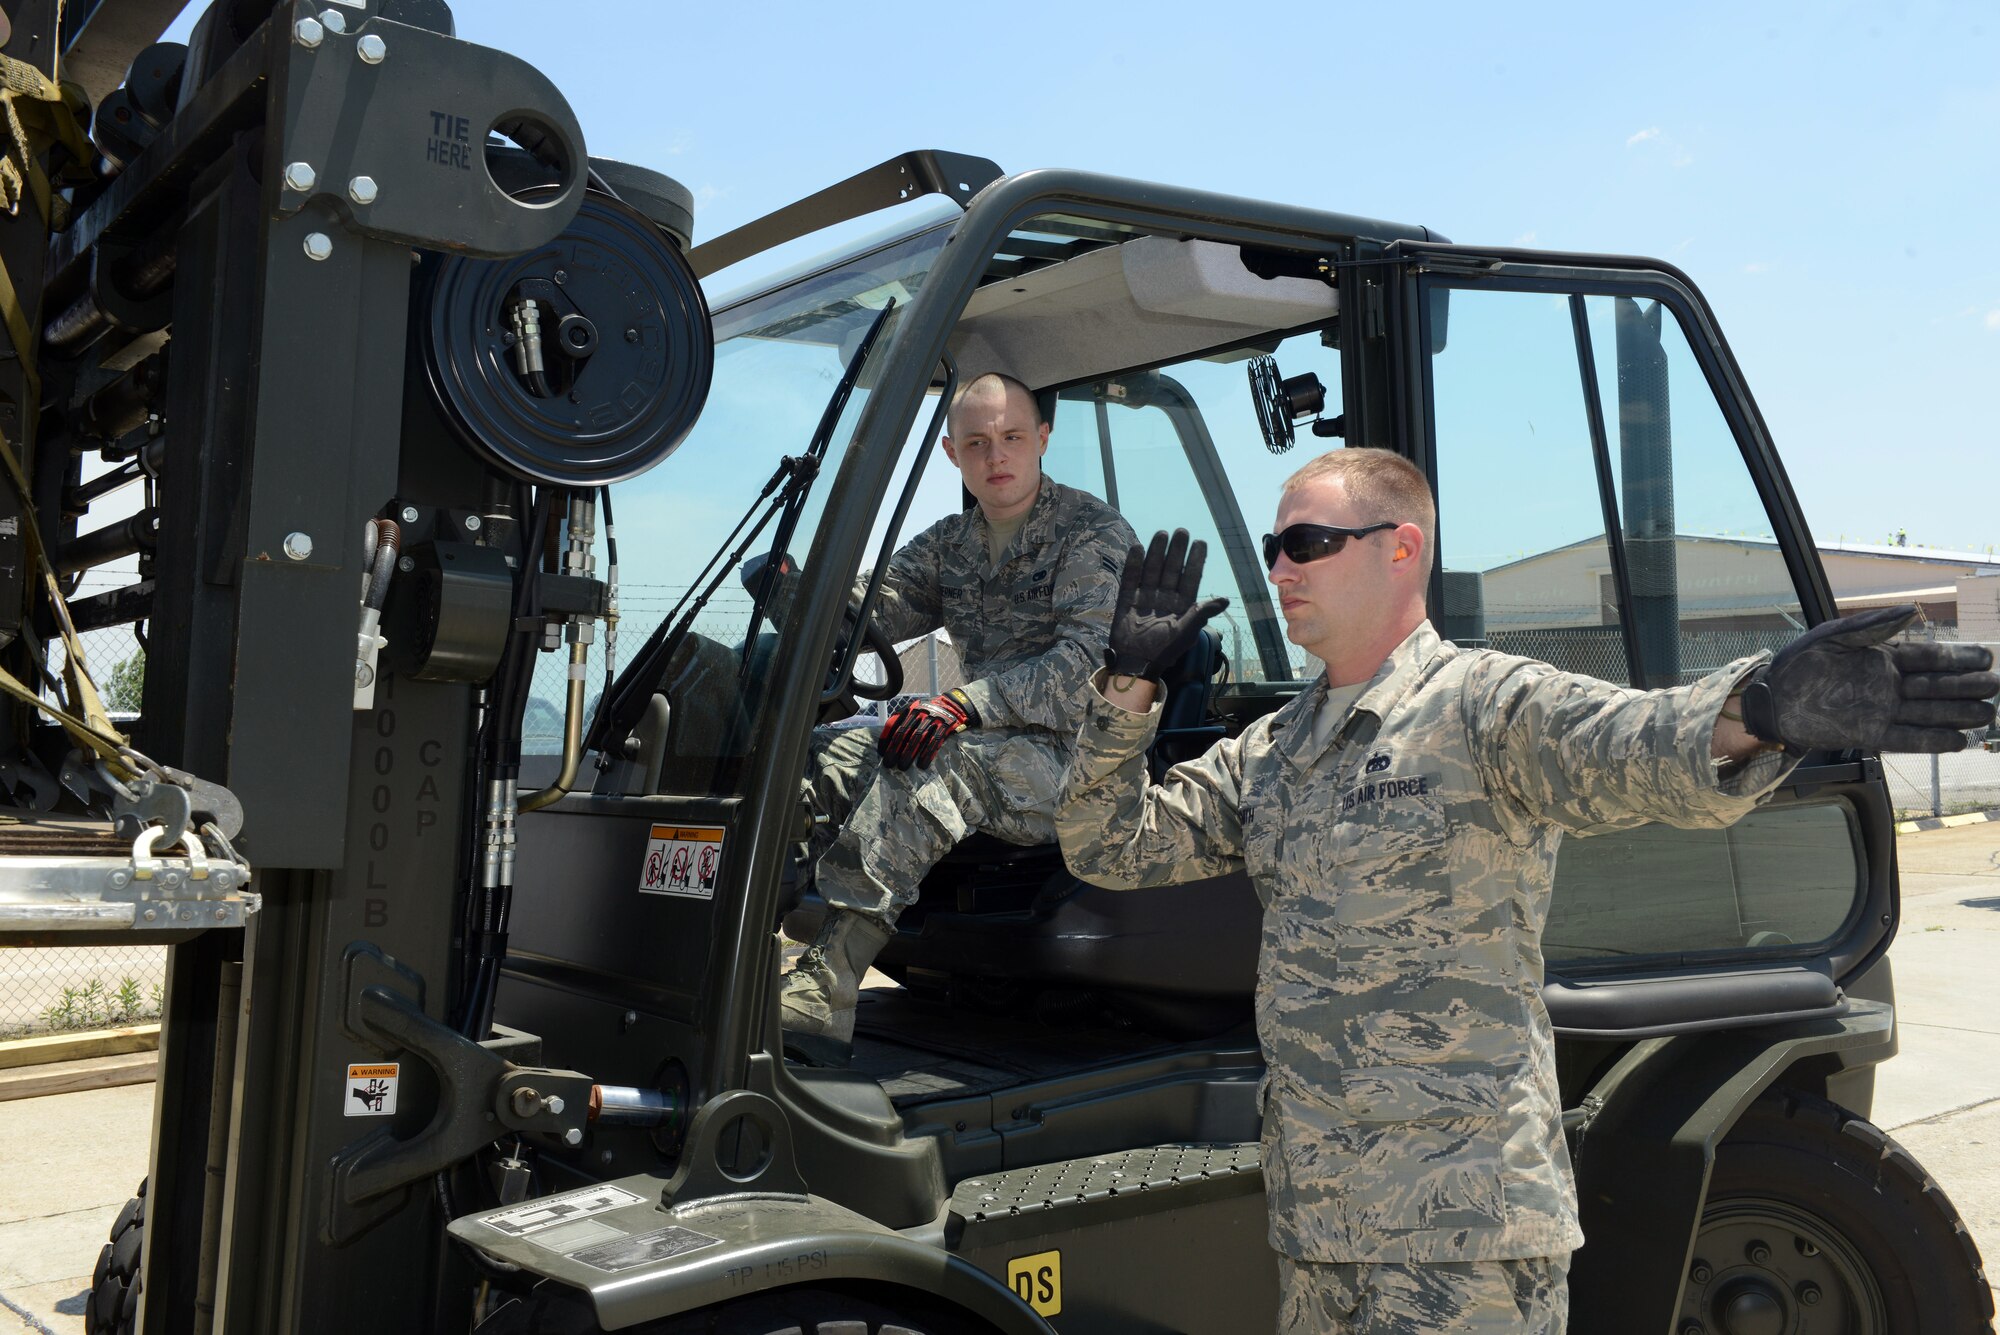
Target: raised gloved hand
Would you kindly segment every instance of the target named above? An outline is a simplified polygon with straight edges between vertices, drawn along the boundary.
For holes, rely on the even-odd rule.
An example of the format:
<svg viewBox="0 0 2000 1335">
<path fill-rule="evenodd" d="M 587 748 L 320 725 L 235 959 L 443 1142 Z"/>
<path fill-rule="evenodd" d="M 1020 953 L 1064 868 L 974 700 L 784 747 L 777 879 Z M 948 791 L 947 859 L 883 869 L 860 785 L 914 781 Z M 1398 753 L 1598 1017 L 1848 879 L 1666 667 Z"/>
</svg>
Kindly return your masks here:
<svg viewBox="0 0 2000 1335">
<path fill-rule="evenodd" d="M 947 738 L 960 731 L 980 727 L 980 718 L 970 699 L 962 689 L 955 688 L 932 699 L 912 702 L 890 716 L 878 740 L 878 750 L 886 767 L 906 770 L 913 764 L 926 768 L 932 763 Z"/>
<path fill-rule="evenodd" d="M 1742 689 L 1742 722 L 1751 735 L 1796 750 L 1857 748 L 1898 752 L 1950 752 L 1964 748 L 1963 730 L 1987 726 L 1996 716 L 1989 698 L 2000 692 L 2000 677 L 1992 673 L 1992 653 L 1981 645 L 1941 643 L 1886 644 L 1918 615 L 1915 606 L 1904 606 L 1866 612 L 1822 623 L 1779 651 L 1771 663 L 1753 673 Z"/>
<path fill-rule="evenodd" d="M 1121 579 L 1105 662 L 1112 675 L 1149 679 L 1157 683 L 1163 670 L 1185 655 L 1203 624 L 1228 606 L 1228 598 L 1217 597 L 1195 602 L 1207 555 L 1205 541 L 1190 542 L 1186 529 L 1175 529 L 1170 542 L 1166 531 L 1155 532 L 1147 551 L 1131 545 Z"/>
</svg>

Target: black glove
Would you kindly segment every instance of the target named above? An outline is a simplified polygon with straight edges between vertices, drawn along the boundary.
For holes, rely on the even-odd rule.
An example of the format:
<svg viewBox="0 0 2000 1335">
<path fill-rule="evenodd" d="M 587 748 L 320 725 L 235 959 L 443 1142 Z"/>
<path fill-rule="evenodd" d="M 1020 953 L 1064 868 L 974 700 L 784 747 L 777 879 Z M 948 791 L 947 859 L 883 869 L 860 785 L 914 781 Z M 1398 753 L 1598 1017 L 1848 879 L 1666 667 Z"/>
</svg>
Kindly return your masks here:
<svg viewBox="0 0 2000 1335">
<path fill-rule="evenodd" d="M 980 718 L 970 699 L 961 688 L 954 689 L 929 700 L 912 702 L 893 714 L 885 725 L 878 740 L 878 750 L 886 767 L 907 770 L 912 763 L 927 768 L 934 760 L 946 739 L 959 731 L 980 726 Z"/>
<path fill-rule="evenodd" d="M 1795 751 L 1856 748 L 1897 752 L 1951 752 L 1965 747 L 1962 730 L 1987 726 L 1996 716 L 1989 698 L 2000 692 L 2000 679 L 1991 671 L 1992 653 L 1980 645 L 1939 643 L 1885 644 L 1917 616 L 1916 607 L 1906 606 L 1866 612 L 1822 623 L 1779 651 L 1771 663 L 1753 673 L 1741 689 L 1743 724 L 1752 735 Z"/>
<path fill-rule="evenodd" d="M 1162 671 L 1187 653 L 1202 625 L 1228 606 L 1228 598 L 1215 597 L 1195 603 L 1205 562 L 1206 542 L 1190 542 L 1186 529 L 1176 529 L 1170 543 L 1166 531 L 1156 532 L 1147 551 L 1131 545 L 1123 571 L 1105 661 L 1112 675 L 1142 678 L 1158 683 Z"/>
</svg>

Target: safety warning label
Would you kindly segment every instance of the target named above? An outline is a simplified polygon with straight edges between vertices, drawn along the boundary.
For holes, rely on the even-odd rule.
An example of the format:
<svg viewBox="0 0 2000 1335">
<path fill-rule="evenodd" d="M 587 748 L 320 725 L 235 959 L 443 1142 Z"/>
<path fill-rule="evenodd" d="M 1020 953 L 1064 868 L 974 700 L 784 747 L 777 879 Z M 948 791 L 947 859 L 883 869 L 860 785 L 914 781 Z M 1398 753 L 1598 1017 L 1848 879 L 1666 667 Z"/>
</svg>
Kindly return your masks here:
<svg viewBox="0 0 2000 1335">
<path fill-rule="evenodd" d="M 660 825 L 652 826 L 639 886 L 641 893 L 670 895 L 710 899 L 714 894 L 725 832 L 722 827 Z"/>
<path fill-rule="evenodd" d="M 344 1102 L 343 1113 L 349 1117 L 391 1116 L 396 1112 L 400 1063 L 348 1064 L 346 1082 L 347 1097 Z"/>
<path fill-rule="evenodd" d="M 515 1208 L 483 1217 L 481 1223 L 512 1236 L 525 1236 L 562 1224 L 641 1202 L 641 1197 L 615 1186 L 599 1185 L 527 1202 Z"/>
</svg>

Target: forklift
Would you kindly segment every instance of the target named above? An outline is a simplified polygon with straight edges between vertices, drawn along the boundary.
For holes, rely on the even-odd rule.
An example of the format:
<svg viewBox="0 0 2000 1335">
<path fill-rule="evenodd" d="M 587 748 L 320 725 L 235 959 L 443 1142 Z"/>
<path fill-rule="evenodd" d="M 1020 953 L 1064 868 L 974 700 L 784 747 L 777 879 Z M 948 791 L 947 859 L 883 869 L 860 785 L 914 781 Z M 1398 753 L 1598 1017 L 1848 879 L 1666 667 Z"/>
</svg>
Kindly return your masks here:
<svg viewBox="0 0 2000 1335">
<path fill-rule="evenodd" d="M 522 58 L 457 40 L 444 0 L 214 0 L 184 45 L 158 41 L 177 4 L 29 0 L 7 38 L 15 212 L 1 224 L 0 668 L 13 722 L 0 757 L 0 945 L 160 942 L 170 946 L 150 1176 L 103 1250 L 85 1322 L 90 1332 L 207 1335 L 337 1331 L 906 1335 L 1267 1330 L 1277 1302 L 1259 1157 L 1261 1059 L 1250 1021 L 1259 909 L 1245 876 L 1118 894 L 1073 877 L 1057 851 L 972 837 L 935 868 L 879 959 L 846 1068 L 786 1060 L 775 993 L 786 949 L 819 923 L 801 782 L 813 736 L 902 691 L 902 661 L 871 612 L 898 543 L 967 502 L 934 448 L 955 389 L 992 370 L 1027 382 L 1054 428 L 1046 471 L 1117 506 L 1139 531 L 1186 526 L 1215 552 L 1205 589 L 1233 603 L 1170 677 L 1157 773 L 1285 704 L 1318 672 L 1285 637 L 1254 544 L 1286 476 L 1319 448 L 1386 447 L 1424 468 L 1440 503 L 1431 613 L 1442 634 L 1642 688 L 1675 685 L 1837 614 L 1785 468 L 1710 308 L 1690 278 L 1658 260 L 1459 245 L 1421 226 L 938 151 L 909 152 L 697 246 L 689 191 L 649 168 L 592 156 L 564 96 Z M 1641 827 L 1564 844 L 1543 977 L 1588 1241 L 1572 1266 L 1573 1330 L 1661 1335 L 1991 1331 L 1992 1298 L 1966 1228 L 1919 1164 L 1868 1122 L 1876 1067 L 1896 1051 L 1890 949 L 1899 913 L 1891 809 L 1878 756 L 1811 755 L 1767 805 L 1728 832 Z M 136 721 L 104 710 L 80 636 L 118 625 L 142 634 L 147 668 Z M 880 230 L 726 293 L 710 287 L 777 247 L 872 217 Z M 83 573 L 131 568 L 129 584 L 83 597 Z"/>
</svg>

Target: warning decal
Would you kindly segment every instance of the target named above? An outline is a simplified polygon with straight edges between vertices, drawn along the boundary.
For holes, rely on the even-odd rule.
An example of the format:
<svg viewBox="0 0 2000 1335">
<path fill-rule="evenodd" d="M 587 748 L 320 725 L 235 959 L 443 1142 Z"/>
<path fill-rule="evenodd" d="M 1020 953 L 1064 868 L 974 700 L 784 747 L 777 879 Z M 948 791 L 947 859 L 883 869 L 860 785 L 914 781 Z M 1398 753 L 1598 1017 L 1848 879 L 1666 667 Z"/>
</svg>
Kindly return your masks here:
<svg viewBox="0 0 2000 1335">
<path fill-rule="evenodd" d="M 614 1186 L 600 1185 L 527 1202 L 508 1210 L 484 1217 L 480 1222 L 501 1232 L 517 1237 L 529 1235 L 544 1229 L 641 1202 L 642 1197 Z"/>
<path fill-rule="evenodd" d="M 343 1114 L 348 1117 L 393 1116 L 397 1107 L 397 1092 L 400 1063 L 373 1063 L 369 1064 L 348 1064 Z"/>
<path fill-rule="evenodd" d="M 720 1239 L 678 1226 L 670 1226 L 655 1232 L 568 1253 L 571 1258 L 599 1270 L 615 1273 L 668 1259 L 718 1244 Z"/>
<path fill-rule="evenodd" d="M 1052 1250 L 1008 1260 L 1008 1286 L 1040 1316 L 1060 1315 L 1062 1304 L 1060 1250 Z"/>
<path fill-rule="evenodd" d="M 708 899 L 713 898 L 725 835 L 723 827 L 660 825 L 652 825 L 639 886 L 641 893 L 670 895 Z"/>
</svg>

